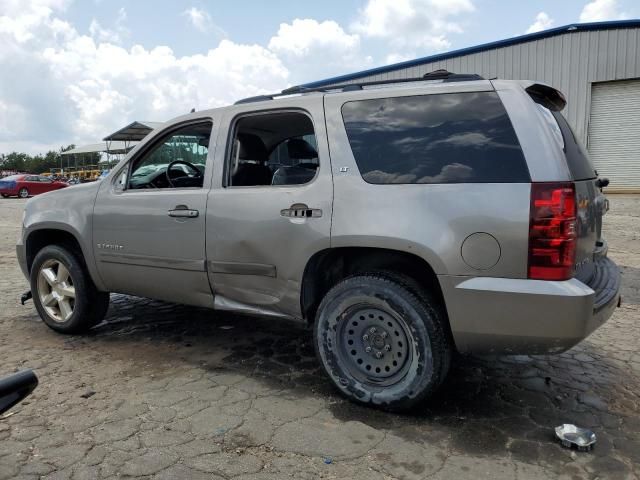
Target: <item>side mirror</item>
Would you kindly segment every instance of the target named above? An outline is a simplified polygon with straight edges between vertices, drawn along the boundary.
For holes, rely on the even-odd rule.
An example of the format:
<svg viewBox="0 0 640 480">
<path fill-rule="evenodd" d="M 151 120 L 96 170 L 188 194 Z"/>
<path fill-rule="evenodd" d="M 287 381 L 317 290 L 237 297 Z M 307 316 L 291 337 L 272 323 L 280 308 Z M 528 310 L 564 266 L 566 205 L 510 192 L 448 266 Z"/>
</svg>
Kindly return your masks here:
<svg viewBox="0 0 640 480">
<path fill-rule="evenodd" d="M 125 168 L 119 172 L 115 180 L 113 185 L 114 191 L 118 192 L 122 192 L 126 189 L 128 169 L 126 168 Z"/>
<path fill-rule="evenodd" d="M 32 370 L 25 370 L 5 377 L 0 379 L 0 415 L 23 400 L 32 393 L 38 384 L 38 379 Z"/>
</svg>

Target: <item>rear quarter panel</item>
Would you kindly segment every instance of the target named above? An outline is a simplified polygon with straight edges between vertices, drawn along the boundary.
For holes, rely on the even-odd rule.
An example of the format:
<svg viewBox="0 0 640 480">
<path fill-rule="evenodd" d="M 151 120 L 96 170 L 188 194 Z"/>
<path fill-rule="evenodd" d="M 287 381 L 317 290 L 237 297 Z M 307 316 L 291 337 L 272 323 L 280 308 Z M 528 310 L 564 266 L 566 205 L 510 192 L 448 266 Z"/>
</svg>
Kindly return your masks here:
<svg viewBox="0 0 640 480">
<path fill-rule="evenodd" d="M 438 275 L 509 277 L 526 279 L 529 217 L 530 187 L 528 183 L 517 184 L 497 183 L 381 185 L 373 185 L 364 181 L 359 171 L 349 144 L 341 113 L 341 107 L 347 101 L 391 95 L 390 92 L 365 91 L 325 96 L 325 105 L 334 179 L 334 205 L 332 229 L 332 247 L 353 246 L 366 246 L 392 249 L 415 254 L 427 261 Z M 477 269 L 470 266 L 463 260 L 461 253 L 462 244 L 472 233 L 490 233 L 499 243 L 499 260 L 491 268 Z M 466 82 L 465 86 L 445 84 L 439 89 L 432 86 L 428 89 L 412 88 L 403 89 L 402 95 L 413 95 L 467 91 L 492 91 L 490 82 Z"/>
</svg>

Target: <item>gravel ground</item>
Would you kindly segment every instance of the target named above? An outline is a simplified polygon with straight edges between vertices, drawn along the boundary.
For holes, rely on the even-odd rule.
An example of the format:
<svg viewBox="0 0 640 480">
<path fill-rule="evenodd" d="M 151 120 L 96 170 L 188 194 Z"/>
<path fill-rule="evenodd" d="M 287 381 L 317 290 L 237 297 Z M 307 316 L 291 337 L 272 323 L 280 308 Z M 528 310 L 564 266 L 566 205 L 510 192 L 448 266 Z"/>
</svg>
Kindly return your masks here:
<svg viewBox="0 0 640 480">
<path fill-rule="evenodd" d="M 33 367 L 41 381 L 33 396 L 0 420 L 0 478 L 95 479 L 99 478 L 212 479 L 348 478 L 352 479 L 493 478 L 631 479 L 640 477 L 640 196 L 613 196 L 605 224 L 611 256 L 622 269 L 624 302 L 607 324 L 581 344 L 563 355 L 548 357 L 458 358 L 442 391 L 413 415 L 394 415 L 356 406 L 339 397 L 322 375 L 316 362 L 309 332 L 291 324 L 231 315 L 114 294 L 108 319 L 88 335 L 71 337 L 55 334 L 40 321 L 31 302 L 22 308 L 17 298 L 28 287 L 17 266 L 14 249 L 24 202 L 16 199 L 0 200 L 0 374 Z M 566 421 L 593 428 L 599 437 L 594 452 L 574 452 L 561 448 L 553 438 L 553 427 Z"/>
</svg>

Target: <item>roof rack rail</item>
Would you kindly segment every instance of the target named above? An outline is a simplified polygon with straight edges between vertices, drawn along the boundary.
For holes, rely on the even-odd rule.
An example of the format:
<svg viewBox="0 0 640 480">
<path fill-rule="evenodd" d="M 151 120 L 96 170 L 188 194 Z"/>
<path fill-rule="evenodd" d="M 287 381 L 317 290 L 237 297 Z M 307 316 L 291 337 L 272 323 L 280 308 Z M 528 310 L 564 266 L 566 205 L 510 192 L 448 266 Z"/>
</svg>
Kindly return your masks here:
<svg viewBox="0 0 640 480">
<path fill-rule="evenodd" d="M 239 100 L 234 103 L 236 105 L 261 101 L 273 100 L 275 95 L 258 95 L 260 96 L 255 96 L 246 98 Z"/>
<path fill-rule="evenodd" d="M 341 84 L 317 87 L 294 86 L 282 91 L 283 95 L 289 94 L 315 92 L 340 91 L 347 91 L 360 90 L 364 87 L 391 84 L 416 82 L 432 80 L 441 80 L 445 82 L 470 81 L 477 80 L 484 80 L 484 78 L 477 74 L 457 74 L 441 69 L 426 74 L 421 77 L 416 77 L 397 79 L 370 81 Z"/>
<path fill-rule="evenodd" d="M 450 72 L 445 69 L 440 69 L 424 74 L 422 78 L 426 80 L 432 80 L 441 79 L 446 82 L 464 81 L 483 80 L 485 79 L 477 74 L 459 74 Z"/>
<path fill-rule="evenodd" d="M 276 97 L 295 94 L 300 94 L 316 92 L 331 92 L 340 91 L 345 92 L 350 91 L 361 90 L 365 87 L 392 84 L 429 81 L 430 80 L 441 80 L 445 82 L 471 81 L 476 80 L 484 80 L 484 78 L 477 74 L 457 74 L 441 69 L 426 74 L 421 77 L 360 82 L 317 87 L 294 86 L 283 90 L 279 93 L 270 95 L 263 95 L 239 100 L 234 104 L 241 104 L 261 101 L 272 100 Z"/>
</svg>

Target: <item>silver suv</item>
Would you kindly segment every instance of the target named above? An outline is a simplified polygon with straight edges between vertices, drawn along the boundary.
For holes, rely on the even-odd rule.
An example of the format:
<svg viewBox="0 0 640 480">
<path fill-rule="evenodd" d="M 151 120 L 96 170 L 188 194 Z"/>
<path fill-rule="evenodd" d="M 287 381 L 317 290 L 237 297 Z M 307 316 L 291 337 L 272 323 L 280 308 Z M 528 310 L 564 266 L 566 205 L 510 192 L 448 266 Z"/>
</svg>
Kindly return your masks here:
<svg viewBox="0 0 640 480">
<path fill-rule="evenodd" d="M 609 206 L 601 191 L 606 179 L 600 180 L 560 111 L 566 105 L 562 94 L 549 86 L 527 81 L 484 80 L 476 76 L 447 74 L 439 78 L 339 86 L 323 90 L 293 88 L 276 95 L 247 99 L 228 107 L 193 113 L 174 119 L 145 138 L 104 180 L 38 196 L 27 203 L 17 254 L 42 320 L 56 332 L 79 333 L 99 323 L 107 313 L 110 291 L 223 310 L 298 320 L 312 326 L 319 360 L 338 390 L 355 401 L 397 411 L 411 407 L 430 395 L 445 380 L 454 349 L 462 353 L 541 354 L 561 352 L 578 343 L 608 319 L 619 302 L 620 275 L 601 236 L 602 216 Z"/>
</svg>

